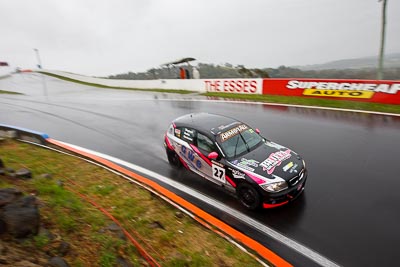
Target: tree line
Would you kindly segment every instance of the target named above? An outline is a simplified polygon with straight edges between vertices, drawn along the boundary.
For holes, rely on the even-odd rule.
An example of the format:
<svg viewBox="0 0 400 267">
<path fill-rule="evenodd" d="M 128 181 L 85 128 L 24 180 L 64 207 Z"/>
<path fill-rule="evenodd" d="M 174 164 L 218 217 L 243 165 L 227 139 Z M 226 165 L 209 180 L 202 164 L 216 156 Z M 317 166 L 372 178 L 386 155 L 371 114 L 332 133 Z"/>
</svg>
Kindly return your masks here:
<svg viewBox="0 0 400 267">
<path fill-rule="evenodd" d="M 232 66 L 234 65 L 227 63 L 220 65 L 199 63 L 196 67 L 200 73 L 200 77 L 204 79 L 221 78 L 310 78 L 333 79 L 376 79 L 377 68 L 343 69 L 313 70 L 302 70 L 298 68 L 283 66 L 276 68 L 265 68 L 261 69 L 257 68 L 247 68 L 243 65 Z M 191 71 L 193 67 L 189 65 L 185 66 L 181 65 L 178 67 L 166 68 L 154 68 L 150 69 L 145 72 L 131 72 L 108 76 L 108 78 L 113 79 L 141 80 L 164 79 L 179 79 L 179 68 L 180 67 L 186 68 Z M 383 73 L 384 80 L 400 80 L 400 67 L 395 67 L 393 68 L 386 68 Z"/>
</svg>

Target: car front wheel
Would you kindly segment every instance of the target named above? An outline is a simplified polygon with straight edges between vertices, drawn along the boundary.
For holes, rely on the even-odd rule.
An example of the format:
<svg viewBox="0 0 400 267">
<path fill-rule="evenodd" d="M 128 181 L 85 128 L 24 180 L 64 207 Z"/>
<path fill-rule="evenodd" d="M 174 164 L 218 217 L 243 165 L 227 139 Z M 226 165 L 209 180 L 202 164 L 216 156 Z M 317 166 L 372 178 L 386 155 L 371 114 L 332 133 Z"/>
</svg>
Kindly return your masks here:
<svg viewBox="0 0 400 267">
<path fill-rule="evenodd" d="M 251 185 L 247 183 L 242 183 L 240 184 L 239 184 L 236 191 L 237 193 L 238 198 L 242 205 L 243 205 L 248 209 L 253 210 L 258 209 L 261 205 L 261 197 L 259 192 Z"/>
<path fill-rule="evenodd" d="M 178 168 L 182 166 L 182 164 L 180 160 L 178 155 L 177 155 L 175 151 L 172 151 L 168 149 L 166 149 L 166 150 L 168 161 L 170 164 L 171 165 L 175 167 L 179 167 Z"/>
</svg>

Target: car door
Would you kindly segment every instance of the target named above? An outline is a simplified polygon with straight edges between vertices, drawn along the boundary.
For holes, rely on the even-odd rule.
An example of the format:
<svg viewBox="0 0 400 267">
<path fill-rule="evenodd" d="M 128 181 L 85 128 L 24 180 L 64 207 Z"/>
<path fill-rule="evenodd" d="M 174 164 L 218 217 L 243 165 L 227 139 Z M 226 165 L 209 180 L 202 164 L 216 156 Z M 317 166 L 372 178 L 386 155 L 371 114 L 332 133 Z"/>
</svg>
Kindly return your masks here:
<svg viewBox="0 0 400 267">
<path fill-rule="evenodd" d="M 201 132 L 197 132 L 196 141 L 196 146 L 200 153 L 202 158 L 207 165 L 202 170 L 207 179 L 217 184 L 222 185 L 226 183 L 225 173 L 225 169 L 223 165 L 216 160 L 211 160 L 207 158 L 208 154 L 212 152 L 219 152 L 214 142 L 208 137 Z"/>
<path fill-rule="evenodd" d="M 208 171 L 202 169 L 207 168 L 207 164 L 200 154 L 196 146 L 197 131 L 195 129 L 187 127 L 179 127 L 177 131 L 180 139 L 183 141 L 176 145 L 176 152 L 186 164 L 187 167 L 194 172 L 202 176 Z"/>
</svg>

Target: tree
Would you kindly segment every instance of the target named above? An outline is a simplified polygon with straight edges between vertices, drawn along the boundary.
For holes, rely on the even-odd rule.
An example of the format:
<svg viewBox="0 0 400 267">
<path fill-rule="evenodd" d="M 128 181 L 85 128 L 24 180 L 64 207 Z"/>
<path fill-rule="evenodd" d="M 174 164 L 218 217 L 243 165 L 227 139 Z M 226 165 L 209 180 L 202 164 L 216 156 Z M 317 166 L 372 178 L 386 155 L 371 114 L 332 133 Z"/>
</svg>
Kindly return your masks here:
<svg viewBox="0 0 400 267">
<path fill-rule="evenodd" d="M 387 0 L 378 0 L 378 2 L 383 2 L 382 7 L 382 16 L 381 35 L 380 49 L 379 56 L 379 63 L 378 68 L 377 79 L 379 80 L 383 79 L 383 70 L 384 50 L 385 37 L 386 25 L 386 12 Z"/>
<path fill-rule="evenodd" d="M 243 76 L 241 77 L 248 78 L 253 78 L 254 76 L 251 70 L 247 69 L 244 65 L 238 65 L 237 67 L 238 69 L 238 73 Z"/>
<path fill-rule="evenodd" d="M 257 68 L 253 70 L 255 71 L 254 72 L 261 78 L 270 78 L 269 73 L 268 75 L 268 71 L 264 70 L 262 70 Z"/>
</svg>

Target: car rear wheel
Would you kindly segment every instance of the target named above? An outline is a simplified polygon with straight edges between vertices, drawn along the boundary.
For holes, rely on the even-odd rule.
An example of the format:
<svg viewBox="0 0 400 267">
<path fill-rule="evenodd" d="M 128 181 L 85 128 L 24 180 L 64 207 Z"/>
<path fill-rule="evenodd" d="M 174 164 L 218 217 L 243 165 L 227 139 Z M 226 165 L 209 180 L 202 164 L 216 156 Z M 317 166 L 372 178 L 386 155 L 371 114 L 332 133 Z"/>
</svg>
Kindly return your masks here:
<svg viewBox="0 0 400 267">
<path fill-rule="evenodd" d="M 236 191 L 237 193 L 238 198 L 242 205 L 243 205 L 248 209 L 253 210 L 258 209 L 261 205 L 261 196 L 259 192 L 251 185 L 247 183 L 242 183 L 240 184 L 239 184 Z"/>
<path fill-rule="evenodd" d="M 182 164 L 180 160 L 178 155 L 177 155 L 175 151 L 172 151 L 168 149 L 166 150 L 168 161 L 170 164 L 171 165 L 175 167 L 179 167 L 178 168 L 182 166 Z"/>
</svg>

